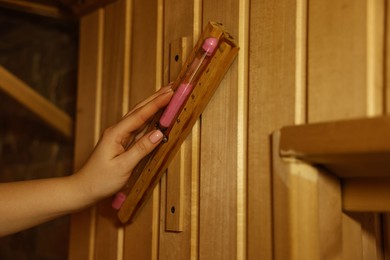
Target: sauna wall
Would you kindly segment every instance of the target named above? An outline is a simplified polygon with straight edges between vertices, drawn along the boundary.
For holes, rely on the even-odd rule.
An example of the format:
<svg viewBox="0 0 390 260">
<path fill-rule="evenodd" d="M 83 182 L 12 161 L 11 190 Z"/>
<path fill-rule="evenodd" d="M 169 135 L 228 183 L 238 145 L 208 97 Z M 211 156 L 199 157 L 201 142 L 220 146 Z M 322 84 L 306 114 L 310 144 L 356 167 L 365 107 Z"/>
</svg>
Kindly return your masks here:
<svg viewBox="0 0 390 260">
<path fill-rule="evenodd" d="M 283 126 L 388 114 L 387 59 L 387 5 L 383 0 L 331 1 L 312 0 L 276 1 L 197 0 L 135 1 L 119 0 L 81 17 L 79 75 L 75 162 L 76 169 L 82 165 L 104 129 L 118 120 L 134 105 L 174 78 L 172 56 L 177 54 L 174 47 L 180 39 L 190 45 L 195 43 L 205 24 L 211 20 L 222 22 L 238 41 L 241 51 L 173 163 L 134 223 L 130 225 L 119 225 L 109 199 L 72 217 L 69 259 L 277 259 L 276 245 L 282 242 L 274 231 L 273 199 L 272 195 L 271 134 Z M 334 218 L 341 235 L 339 247 L 331 248 L 331 255 L 341 259 L 382 259 L 388 250 L 388 216 L 370 213 L 354 215 L 339 210 Z M 177 216 L 170 213 L 170 196 L 180 191 L 181 196 L 180 225 L 173 230 L 167 227 Z M 169 176 L 174 176 L 184 171 L 181 189 L 169 186 Z M 314 255 L 319 259 L 325 259 L 329 252 L 319 250 L 325 255 Z M 336 188 L 330 196 L 341 197 Z M 324 209 L 321 214 L 331 214 Z M 179 54 L 184 57 L 186 50 Z"/>
</svg>

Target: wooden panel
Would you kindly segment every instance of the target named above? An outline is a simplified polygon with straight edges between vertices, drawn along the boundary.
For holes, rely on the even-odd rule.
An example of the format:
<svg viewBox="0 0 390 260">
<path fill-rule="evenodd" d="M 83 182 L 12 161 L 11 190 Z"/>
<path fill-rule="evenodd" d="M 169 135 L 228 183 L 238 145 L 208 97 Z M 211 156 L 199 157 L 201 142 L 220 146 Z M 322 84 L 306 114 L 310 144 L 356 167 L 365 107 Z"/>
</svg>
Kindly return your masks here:
<svg viewBox="0 0 390 260">
<path fill-rule="evenodd" d="M 152 0 L 137 0 L 132 2 L 132 18 L 131 25 L 132 35 L 131 39 L 130 68 L 130 75 L 129 79 L 130 83 L 129 103 L 129 107 L 132 107 L 153 93 L 161 84 L 161 79 L 157 79 L 157 70 L 161 70 L 161 65 L 157 62 L 162 53 L 158 51 L 158 44 L 160 44 L 158 37 L 158 31 L 159 13 L 160 3 Z M 137 219 L 132 224 L 126 225 L 124 232 L 124 242 L 123 247 L 124 255 L 124 259 L 154 259 L 158 253 L 158 238 L 159 198 L 158 193 L 161 191 L 157 188 L 154 194 L 145 204 Z"/>
<path fill-rule="evenodd" d="M 306 21 L 303 10 L 305 10 L 302 1 L 251 1 L 250 17 L 249 72 L 248 111 L 248 157 L 248 234 L 247 238 L 248 250 L 248 259 L 272 259 L 272 231 L 271 208 L 271 146 L 270 133 L 283 126 L 301 122 L 305 119 L 299 117 L 300 106 L 304 107 L 304 103 L 299 98 L 305 82 L 297 82 L 297 79 L 301 79 L 305 59 L 301 56 L 305 54 L 304 50 Z"/>
<path fill-rule="evenodd" d="M 386 115 L 390 115 L 390 5 L 388 1 L 386 1 L 385 6 L 385 36 L 384 40 L 385 44 L 384 56 L 385 54 L 384 61 L 385 70 L 384 75 L 385 75 L 384 80 L 385 80 L 384 85 L 385 86 L 384 91 L 384 112 Z M 387 214 L 383 214 L 383 221 L 384 225 L 383 229 L 384 257 L 385 260 L 390 260 L 390 213 L 385 213 Z"/>
<path fill-rule="evenodd" d="M 102 83 L 101 129 L 104 129 L 118 121 L 127 110 L 128 98 L 128 82 L 127 82 L 129 70 L 128 63 L 129 55 L 126 55 L 129 47 L 130 21 L 130 2 L 125 0 L 119 0 L 107 6 L 104 10 L 105 15 L 104 26 L 104 43 Z M 95 246 L 95 259 L 116 259 L 121 252 L 121 233 L 115 211 L 111 207 L 111 197 L 99 203 L 97 207 L 96 227 Z"/>
<path fill-rule="evenodd" d="M 200 181 L 199 243 L 199 259 L 237 259 L 237 185 L 238 172 L 237 155 L 238 150 L 237 143 L 238 95 L 238 79 L 237 62 L 234 62 L 215 94 L 202 115 L 201 130 Z M 220 21 L 237 40 L 238 36 L 239 9 L 238 1 L 207 0 L 203 2 L 203 25 L 210 21 Z"/>
<path fill-rule="evenodd" d="M 191 219 L 192 213 L 192 183 L 196 177 L 197 173 L 192 171 L 192 165 L 191 161 L 192 153 L 192 135 L 190 135 L 181 148 L 180 152 L 178 154 L 183 162 L 182 166 L 180 170 L 184 173 L 182 183 L 183 188 L 182 199 L 182 215 L 183 219 L 182 228 L 182 232 L 178 233 L 172 232 L 167 232 L 166 228 L 168 224 L 164 225 L 166 221 L 167 215 L 171 213 L 164 211 L 170 208 L 169 200 L 165 200 L 163 195 L 161 202 L 161 213 L 160 240 L 160 250 L 159 259 L 194 259 L 191 253 L 191 248 L 193 245 L 191 242 L 191 237 L 192 233 L 191 226 L 193 220 Z M 168 171 L 168 175 L 162 179 L 161 186 L 164 187 L 170 187 L 165 183 L 170 176 Z M 198 208 L 194 209 L 198 211 Z"/>
<path fill-rule="evenodd" d="M 279 156 L 279 131 L 273 135 L 273 184 L 274 206 L 274 259 L 341 259 L 342 253 L 342 240 L 340 208 L 341 204 L 339 180 L 326 172 L 322 172 L 302 162 L 292 159 L 283 161 Z"/>
<path fill-rule="evenodd" d="M 193 191 L 192 187 L 193 181 L 198 182 L 197 178 L 198 172 L 193 170 L 194 165 L 191 162 L 193 155 L 197 150 L 191 151 L 192 144 L 199 142 L 199 133 L 188 137 L 177 156 L 181 157 L 179 161 L 184 160 L 180 170 L 185 174 L 184 183 L 183 212 L 184 216 L 183 223 L 183 232 L 177 233 L 167 232 L 165 224 L 167 212 L 165 211 L 168 198 L 166 196 L 167 192 L 166 178 L 162 179 L 161 190 L 161 200 L 162 198 L 161 208 L 160 223 L 165 223 L 160 226 L 160 238 L 159 259 L 193 259 L 194 255 L 192 253 L 193 247 L 197 252 L 197 243 L 192 243 L 191 238 L 198 233 L 192 229 L 193 222 L 192 215 L 197 215 L 198 207 L 192 208 Z M 164 2 L 164 42 L 163 55 L 164 59 L 163 64 L 163 82 L 166 84 L 176 78 L 175 72 L 170 70 L 171 54 L 169 50 L 172 43 L 176 42 L 183 37 L 192 37 L 194 33 L 193 23 L 194 21 L 194 1 L 189 1 L 170 0 Z M 192 50 L 192 44 L 189 44 L 187 52 Z M 185 62 L 185 59 L 178 61 Z M 197 37 L 194 41 L 198 41 Z"/>
<path fill-rule="evenodd" d="M 381 60 L 376 58 L 375 54 L 382 51 L 379 45 L 383 36 L 379 33 L 382 29 L 380 8 L 375 8 L 375 5 L 383 3 L 382 1 L 370 1 L 364 0 L 354 1 L 342 0 L 323 1 L 317 0 L 310 3 L 309 7 L 308 46 L 309 50 L 308 57 L 309 107 L 308 114 L 309 122 L 316 122 L 365 116 L 379 114 L 383 103 L 377 97 L 382 94 L 382 87 L 377 75 L 381 67 Z"/>
<path fill-rule="evenodd" d="M 381 74 L 382 66 L 381 56 L 383 39 L 383 16 L 384 4 L 382 0 L 374 1 L 361 0 L 357 1 L 339 0 L 325 1 L 316 0 L 310 2 L 309 8 L 308 45 L 308 122 L 316 122 L 367 116 L 380 115 L 382 111 L 382 102 L 383 88 L 380 78 L 384 76 Z M 352 243 L 344 242 L 351 239 L 355 241 L 360 239 L 369 243 L 375 248 L 378 238 L 372 233 L 360 231 L 364 223 L 355 221 L 347 221 L 348 216 L 343 214 L 342 218 L 347 219 L 343 223 L 347 223 L 349 228 L 343 227 L 343 247 L 344 254 L 352 255 L 358 259 L 375 259 L 379 254 L 369 256 L 365 255 L 364 247 L 357 247 Z M 376 222 L 377 218 L 370 214 L 361 217 L 359 221 L 366 221 L 370 215 Z"/>
<path fill-rule="evenodd" d="M 86 160 L 93 149 L 100 136 L 100 110 L 102 65 L 103 45 L 103 21 L 104 17 L 102 9 L 82 18 L 80 22 L 79 65 L 78 90 L 77 109 L 75 135 L 75 170 L 79 169 Z M 94 209 L 89 209 L 72 215 L 69 247 L 69 259 L 90 259 L 93 257 L 94 245 L 95 220 Z"/>
</svg>

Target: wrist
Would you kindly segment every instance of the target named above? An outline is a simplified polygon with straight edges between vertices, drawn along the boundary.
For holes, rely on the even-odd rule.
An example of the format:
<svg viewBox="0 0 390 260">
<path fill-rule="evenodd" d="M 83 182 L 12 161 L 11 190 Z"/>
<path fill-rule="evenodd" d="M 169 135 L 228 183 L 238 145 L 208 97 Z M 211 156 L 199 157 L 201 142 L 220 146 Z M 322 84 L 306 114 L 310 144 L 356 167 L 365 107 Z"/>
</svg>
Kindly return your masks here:
<svg viewBox="0 0 390 260">
<path fill-rule="evenodd" d="M 77 172 L 67 177 L 70 185 L 71 186 L 71 190 L 74 195 L 75 203 L 76 204 L 78 209 L 82 209 L 92 205 L 98 201 L 99 199 L 94 194 L 90 184 L 88 182 L 86 178 L 84 178 L 83 174 Z"/>
</svg>

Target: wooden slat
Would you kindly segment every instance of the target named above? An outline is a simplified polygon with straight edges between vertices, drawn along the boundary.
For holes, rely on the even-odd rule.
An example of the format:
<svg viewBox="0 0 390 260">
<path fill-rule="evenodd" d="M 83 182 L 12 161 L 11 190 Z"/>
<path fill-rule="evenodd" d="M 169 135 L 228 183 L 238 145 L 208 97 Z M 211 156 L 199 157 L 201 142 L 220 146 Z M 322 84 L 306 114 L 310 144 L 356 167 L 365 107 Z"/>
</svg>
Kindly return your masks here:
<svg viewBox="0 0 390 260">
<path fill-rule="evenodd" d="M 181 232 L 183 231 L 184 219 L 184 207 L 190 205 L 184 205 L 184 186 L 185 179 L 191 175 L 185 176 L 184 167 L 188 165 L 191 170 L 191 153 L 185 154 L 184 146 L 182 147 L 172 161 L 167 170 L 166 194 L 165 223 L 165 231 Z M 174 81 L 178 75 L 182 67 L 192 48 L 192 38 L 188 37 L 184 38 L 181 38 L 171 43 L 170 50 L 170 60 L 169 75 L 170 81 Z M 187 141 L 187 146 L 191 147 L 191 137 L 189 137 Z M 191 186 L 186 185 L 186 188 L 190 188 Z"/>
<path fill-rule="evenodd" d="M 73 136 L 73 122 L 72 118 L 49 101 L 29 86 L 6 69 L 0 65 L 0 90 L 4 91 L 8 95 L 17 101 L 35 114 L 49 126 L 58 131 L 62 135 L 68 139 L 71 139 Z"/>
<path fill-rule="evenodd" d="M 336 0 L 328 1 L 317 0 L 309 4 L 309 21 L 308 42 L 309 50 L 308 59 L 309 105 L 308 117 L 310 122 L 316 122 L 359 117 L 367 115 L 370 107 L 381 108 L 371 103 L 375 98 L 368 99 L 368 92 L 373 97 L 379 95 L 374 91 L 381 92 L 381 88 L 376 86 L 376 77 L 369 75 L 368 71 L 374 69 L 372 64 L 368 62 L 376 51 L 376 42 L 381 42 L 380 37 L 376 39 L 369 41 L 369 37 L 376 37 L 376 35 L 370 35 L 368 31 L 372 18 L 367 10 L 370 3 L 375 1 L 360 0 L 352 2 L 347 0 L 340 1 Z M 370 115 L 378 114 L 379 111 L 370 111 Z M 383 23 L 378 25 L 383 27 Z M 373 89 L 368 89 L 369 85 Z"/>
<path fill-rule="evenodd" d="M 386 2 L 385 7 L 385 31 L 384 29 L 385 36 L 384 41 L 385 45 L 384 56 L 385 54 L 384 61 L 385 70 L 384 73 L 385 77 L 384 78 L 384 112 L 386 115 L 390 115 L 390 6 L 389 2 Z M 384 259 L 386 260 L 390 260 L 390 213 L 385 213 L 387 214 L 383 214 L 383 231 Z"/>
<path fill-rule="evenodd" d="M 132 107 L 153 93 L 160 85 L 161 79 L 156 78 L 157 70 L 162 70 L 161 65 L 156 62 L 162 54 L 158 50 L 158 44 L 160 44 L 158 37 L 158 18 L 159 6 L 157 2 L 152 0 L 138 0 L 132 2 L 132 31 L 130 61 L 130 82 L 129 107 Z M 124 235 L 124 259 L 154 259 L 158 251 L 159 217 L 159 193 L 160 191 L 158 187 L 152 196 L 145 204 L 140 214 L 132 224 L 125 226 Z"/>
<path fill-rule="evenodd" d="M 194 257 L 191 253 L 192 244 L 191 239 L 192 232 L 191 228 L 192 218 L 191 220 L 192 212 L 191 202 L 192 196 L 192 181 L 197 174 L 192 169 L 193 165 L 192 156 L 195 151 L 192 151 L 192 146 L 193 136 L 190 134 L 182 145 L 179 151 L 169 166 L 165 178 L 163 178 L 161 186 L 163 192 L 165 189 L 166 199 L 162 193 L 161 210 L 161 224 L 165 221 L 165 225 L 161 225 L 160 230 L 160 259 L 189 259 Z M 170 58 L 169 81 L 175 80 L 179 73 L 192 48 L 192 37 L 180 38 L 172 42 L 170 50 Z M 170 212 L 173 205 L 176 209 L 174 213 Z M 181 233 L 173 233 L 169 231 L 179 232 Z M 178 204 L 179 208 L 176 207 Z"/>
<path fill-rule="evenodd" d="M 184 157 L 179 159 L 184 159 L 181 171 L 185 173 L 184 186 L 184 202 L 183 206 L 184 212 L 183 227 L 183 231 L 179 233 L 166 232 L 164 224 L 160 228 L 160 240 L 159 259 L 198 259 L 198 243 L 199 239 L 198 224 L 198 214 L 199 208 L 197 195 L 199 183 L 198 155 L 200 151 L 199 145 L 200 141 L 200 136 L 199 131 L 195 132 L 193 131 L 182 146 L 181 151 Z M 175 72 L 168 69 L 170 65 L 171 55 L 169 51 L 169 45 L 174 42 L 183 37 L 192 38 L 195 45 L 199 36 L 194 33 L 197 30 L 201 31 L 199 24 L 199 19 L 194 12 L 194 6 L 196 1 L 190 1 L 170 0 L 164 2 L 164 42 L 163 55 L 164 59 L 163 68 L 163 81 L 165 84 L 176 78 Z M 166 216 L 165 209 L 167 208 L 165 202 L 162 203 L 162 209 L 160 219 L 163 224 L 166 220 Z M 161 187 L 163 202 L 167 191 L 167 185 L 162 184 Z M 192 48 L 192 43 L 188 43 L 190 51 Z M 181 57 L 181 62 L 185 62 L 185 58 Z M 194 127 L 199 130 L 199 124 Z"/>
<path fill-rule="evenodd" d="M 127 113 L 128 95 L 127 95 L 129 86 L 127 81 L 129 70 L 128 58 L 129 38 L 131 32 L 130 23 L 130 2 L 125 0 L 119 0 L 104 7 L 104 39 L 103 46 L 104 50 L 103 57 L 102 86 L 101 125 L 102 130 L 115 123 L 120 119 L 125 112 L 124 106 Z M 111 198 L 109 198 L 98 204 L 97 208 L 95 246 L 95 259 L 116 259 L 122 250 L 122 232 L 116 216 L 116 212 L 111 208 Z"/>
<path fill-rule="evenodd" d="M 304 60 L 296 51 L 300 49 L 300 54 L 305 54 L 304 35 L 298 34 L 298 27 L 305 32 L 306 22 L 305 17 L 298 18 L 298 2 L 294 1 L 251 1 L 249 69 L 248 120 L 248 182 L 248 259 L 272 259 L 272 240 L 271 167 L 271 141 L 269 137 L 274 130 L 286 125 L 294 124 L 298 113 L 294 108 L 305 104 L 298 97 L 295 91 L 299 91 L 305 82 L 296 83 L 297 77 L 301 77 L 298 63 L 305 69 Z M 301 42 L 296 42 L 297 38 Z M 301 23 L 296 24 L 297 20 Z"/>
<path fill-rule="evenodd" d="M 103 26 L 104 14 L 101 9 L 82 18 L 80 22 L 79 63 L 76 125 L 75 134 L 75 170 L 78 170 L 87 159 L 100 136 L 101 83 L 102 76 L 103 36 Z M 89 259 L 93 258 L 94 247 L 95 221 L 94 209 L 88 209 L 72 216 L 69 245 L 69 259 Z"/>
<path fill-rule="evenodd" d="M 237 235 L 237 174 L 241 173 L 237 171 L 237 155 L 238 151 L 237 144 L 237 138 L 238 98 L 238 78 L 237 63 L 235 61 L 225 76 L 214 96 L 203 113 L 201 127 L 200 182 L 199 245 L 199 259 L 237 259 L 237 250 L 238 246 Z M 234 37 L 238 38 L 239 10 L 238 1 L 206 0 L 203 4 L 203 22 L 204 26 L 208 21 L 217 21 L 223 24 Z"/>
</svg>

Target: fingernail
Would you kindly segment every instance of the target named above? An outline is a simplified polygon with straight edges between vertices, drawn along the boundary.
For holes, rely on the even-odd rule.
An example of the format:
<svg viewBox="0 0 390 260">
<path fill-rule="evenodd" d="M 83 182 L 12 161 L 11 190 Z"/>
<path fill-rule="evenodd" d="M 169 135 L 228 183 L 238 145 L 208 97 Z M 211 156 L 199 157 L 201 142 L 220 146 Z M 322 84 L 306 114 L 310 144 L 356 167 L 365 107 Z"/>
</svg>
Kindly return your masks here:
<svg viewBox="0 0 390 260">
<path fill-rule="evenodd" d="M 163 134 L 160 130 L 156 130 L 150 134 L 149 139 L 153 144 L 154 144 L 162 140 L 163 136 Z"/>
<path fill-rule="evenodd" d="M 164 94 L 172 91 L 172 85 L 167 85 L 169 86 L 166 86 L 162 88 L 161 88 L 160 92 L 162 93 L 160 94 Z"/>
</svg>

